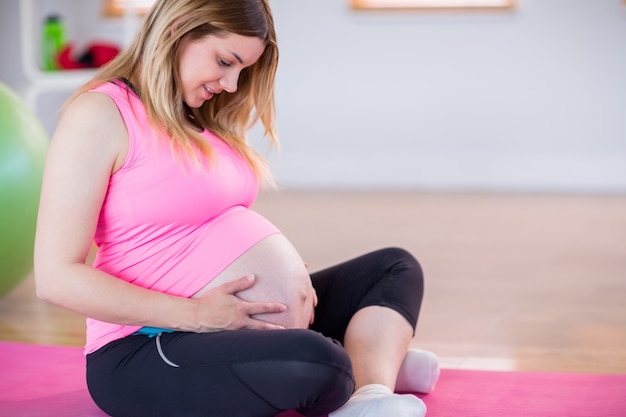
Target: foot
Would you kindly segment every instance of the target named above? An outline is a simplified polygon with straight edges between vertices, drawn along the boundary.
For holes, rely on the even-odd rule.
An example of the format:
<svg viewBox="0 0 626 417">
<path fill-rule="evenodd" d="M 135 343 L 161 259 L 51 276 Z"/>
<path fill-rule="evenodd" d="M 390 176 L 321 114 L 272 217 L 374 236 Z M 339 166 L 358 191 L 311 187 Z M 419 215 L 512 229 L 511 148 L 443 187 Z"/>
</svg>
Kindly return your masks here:
<svg viewBox="0 0 626 417">
<path fill-rule="evenodd" d="M 438 358 L 432 352 L 415 349 L 409 349 L 398 374 L 395 389 L 396 392 L 412 392 L 427 393 L 433 390 L 439 377 L 440 371 Z"/>
<path fill-rule="evenodd" d="M 424 417 L 426 413 L 426 407 L 422 400 L 411 394 L 394 394 L 388 387 L 378 384 L 370 384 L 359 388 L 341 408 L 329 414 L 329 417 L 379 417 L 383 416 L 404 417 Z"/>
</svg>

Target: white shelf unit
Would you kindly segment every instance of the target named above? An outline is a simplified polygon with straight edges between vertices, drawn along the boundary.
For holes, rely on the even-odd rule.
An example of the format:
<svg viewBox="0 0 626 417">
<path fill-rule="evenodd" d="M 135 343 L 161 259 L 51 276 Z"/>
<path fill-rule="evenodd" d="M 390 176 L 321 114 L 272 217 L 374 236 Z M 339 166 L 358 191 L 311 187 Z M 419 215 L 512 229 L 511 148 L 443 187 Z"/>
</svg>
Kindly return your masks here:
<svg viewBox="0 0 626 417">
<path fill-rule="evenodd" d="M 87 69 L 48 71 L 44 71 L 40 64 L 41 27 L 43 17 L 39 11 L 46 0 L 19 0 L 20 14 L 20 31 L 22 50 L 22 66 L 27 83 L 23 93 L 24 98 L 28 105 L 35 111 L 42 95 L 49 93 L 62 92 L 71 92 L 94 75 L 96 69 Z M 118 29 L 117 33 L 121 47 L 127 46 L 130 42 L 140 24 L 141 18 L 133 7 L 129 7 L 121 19 L 114 23 Z M 59 2 L 67 8 L 68 4 L 72 4 L 72 0 Z M 73 0 L 78 4 L 84 5 L 83 0 Z M 95 6 L 89 6 L 96 10 L 102 10 Z"/>
<path fill-rule="evenodd" d="M 22 66 L 27 83 L 24 92 L 24 98 L 28 106 L 35 111 L 41 95 L 52 92 L 71 91 L 91 77 L 95 71 L 90 70 L 45 71 L 41 69 L 39 57 L 40 53 L 40 24 L 37 20 L 36 6 L 38 0 L 20 0 L 20 25 L 22 52 Z"/>
</svg>

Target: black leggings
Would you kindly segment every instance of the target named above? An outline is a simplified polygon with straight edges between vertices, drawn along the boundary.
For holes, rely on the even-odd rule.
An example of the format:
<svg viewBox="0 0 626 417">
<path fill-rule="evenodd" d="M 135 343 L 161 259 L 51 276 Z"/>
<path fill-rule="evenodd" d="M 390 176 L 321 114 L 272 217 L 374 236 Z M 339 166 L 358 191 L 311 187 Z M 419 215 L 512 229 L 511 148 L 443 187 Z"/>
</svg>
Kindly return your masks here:
<svg viewBox="0 0 626 417">
<path fill-rule="evenodd" d="M 87 381 L 91 396 L 100 408 L 114 417 L 204 416 L 219 417 L 271 417 L 285 410 L 295 409 L 304 416 L 321 416 L 339 408 L 353 392 L 354 384 L 350 360 L 340 343 L 351 318 L 358 310 L 368 306 L 386 306 L 400 313 L 415 329 L 423 295 L 423 279 L 420 266 L 410 254 L 402 249 L 388 248 L 367 254 L 311 275 L 319 300 L 315 313 L 315 322 L 311 329 L 269 330 L 243 330 L 208 333 L 189 333 L 185 332 L 163 333 L 155 337 L 134 335 L 112 342 L 87 356 Z"/>
</svg>

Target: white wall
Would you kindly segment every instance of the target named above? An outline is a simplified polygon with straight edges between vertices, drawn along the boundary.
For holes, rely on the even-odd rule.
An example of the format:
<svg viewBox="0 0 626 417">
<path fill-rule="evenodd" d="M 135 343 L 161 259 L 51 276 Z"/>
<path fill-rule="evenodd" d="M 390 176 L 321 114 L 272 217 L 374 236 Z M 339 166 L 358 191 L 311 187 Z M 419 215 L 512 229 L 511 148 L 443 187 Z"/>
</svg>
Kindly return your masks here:
<svg viewBox="0 0 626 417">
<path fill-rule="evenodd" d="M 462 13 L 444 12 L 355 12 L 348 7 L 349 0 L 272 0 L 282 54 L 277 86 L 278 120 L 282 143 L 281 154 L 270 157 L 280 185 L 286 188 L 407 188 L 472 191 L 626 192 L 626 5 L 619 0 L 519 0 L 515 11 Z M 16 83 L 13 67 L 2 60 L 0 74 L 2 81 L 7 73 Z M 1 36 L 2 50 L 15 54 L 13 41 Z M 8 3 L 15 9 L 18 0 L 0 0 L 3 24 Z"/>
<path fill-rule="evenodd" d="M 279 120 L 285 147 L 275 167 L 282 184 L 298 186 L 414 187 L 483 190 L 626 190 L 626 5 L 617 0 L 518 0 L 518 7 L 513 13 L 355 13 L 346 6 L 347 0 L 286 0 L 274 2 L 282 55 L 278 94 Z"/>
</svg>

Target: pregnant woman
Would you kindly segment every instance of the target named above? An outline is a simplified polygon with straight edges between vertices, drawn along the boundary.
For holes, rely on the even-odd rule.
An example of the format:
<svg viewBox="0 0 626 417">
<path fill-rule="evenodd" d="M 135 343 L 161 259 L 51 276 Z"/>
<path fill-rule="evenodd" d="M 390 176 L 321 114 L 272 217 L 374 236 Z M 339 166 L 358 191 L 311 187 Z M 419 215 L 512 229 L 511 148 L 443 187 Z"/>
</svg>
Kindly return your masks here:
<svg viewBox="0 0 626 417">
<path fill-rule="evenodd" d="M 423 285 L 420 265 L 404 249 L 386 248 L 311 274 L 290 241 L 271 223 L 250 209 L 261 183 L 272 183 L 264 161 L 245 141 L 247 128 L 259 121 L 271 143 L 278 144 L 274 126 L 274 80 L 279 54 L 268 0 L 157 0 L 132 44 L 69 99 L 52 140 L 44 174 L 35 247 L 35 278 L 39 297 L 88 317 L 85 349 L 89 392 L 98 406 L 112 416 L 157 416 L 270 417 L 292 408 L 309 417 L 329 414 L 333 417 L 425 416 L 425 406 L 416 396 L 395 394 L 393 390 L 429 392 L 438 377 L 437 359 L 431 353 L 409 349 L 421 305 Z M 93 266 L 85 263 L 92 242 L 99 247 Z"/>
</svg>

